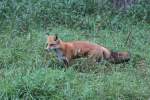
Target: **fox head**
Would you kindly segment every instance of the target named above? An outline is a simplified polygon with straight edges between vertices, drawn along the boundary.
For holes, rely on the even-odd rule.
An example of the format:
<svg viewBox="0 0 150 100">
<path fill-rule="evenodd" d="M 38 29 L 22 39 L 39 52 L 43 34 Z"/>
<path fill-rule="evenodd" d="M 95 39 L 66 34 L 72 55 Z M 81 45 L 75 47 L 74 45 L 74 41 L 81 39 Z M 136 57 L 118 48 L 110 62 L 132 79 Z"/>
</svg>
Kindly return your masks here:
<svg viewBox="0 0 150 100">
<path fill-rule="evenodd" d="M 57 35 L 53 36 L 49 35 L 47 37 L 46 50 L 48 51 L 55 50 L 60 48 L 60 40 L 59 40 Z"/>
</svg>

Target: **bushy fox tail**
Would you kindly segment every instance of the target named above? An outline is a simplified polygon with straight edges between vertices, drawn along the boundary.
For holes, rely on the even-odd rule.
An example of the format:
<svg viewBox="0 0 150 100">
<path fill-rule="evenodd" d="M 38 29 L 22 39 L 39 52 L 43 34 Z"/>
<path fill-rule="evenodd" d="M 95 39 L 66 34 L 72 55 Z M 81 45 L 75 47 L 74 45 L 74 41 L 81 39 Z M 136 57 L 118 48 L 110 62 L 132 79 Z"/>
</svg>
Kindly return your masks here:
<svg viewBox="0 0 150 100">
<path fill-rule="evenodd" d="M 111 54 L 108 60 L 109 62 L 117 64 L 127 62 L 130 60 L 130 54 L 127 52 L 115 52 L 111 51 Z"/>
</svg>

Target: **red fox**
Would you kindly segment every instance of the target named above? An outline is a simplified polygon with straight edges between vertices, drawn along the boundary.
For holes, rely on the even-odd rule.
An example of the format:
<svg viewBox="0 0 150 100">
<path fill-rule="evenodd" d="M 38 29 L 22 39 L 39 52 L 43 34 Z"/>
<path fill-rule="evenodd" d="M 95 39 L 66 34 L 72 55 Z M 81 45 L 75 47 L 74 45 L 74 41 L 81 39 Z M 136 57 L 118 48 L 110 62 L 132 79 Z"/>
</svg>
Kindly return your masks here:
<svg viewBox="0 0 150 100">
<path fill-rule="evenodd" d="M 71 60 L 75 58 L 82 57 L 88 57 L 93 60 L 91 61 L 97 62 L 102 61 L 100 60 L 104 59 L 112 63 L 121 63 L 126 62 L 130 60 L 130 54 L 127 52 L 114 52 L 102 46 L 97 44 L 93 44 L 89 42 L 85 41 L 79 41 L 65 42 L 60 39 L 59 39 L 57 35 L 48 35 L 47 40 L 47 46 L 46 50 L 48 51 L 55 50 L 57 55 L 58 59 L 63 61 L 66 66 L 67 64 L 67 67 L 70 61 Z"/>
</svg>

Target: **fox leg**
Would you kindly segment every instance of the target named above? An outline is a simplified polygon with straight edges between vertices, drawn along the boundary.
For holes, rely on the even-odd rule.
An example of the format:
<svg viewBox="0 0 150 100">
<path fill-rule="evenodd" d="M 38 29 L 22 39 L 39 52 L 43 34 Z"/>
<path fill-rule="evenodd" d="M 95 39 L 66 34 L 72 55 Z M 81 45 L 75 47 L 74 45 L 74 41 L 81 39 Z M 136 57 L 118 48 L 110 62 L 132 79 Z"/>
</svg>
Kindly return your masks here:
<svg viewBox="0 0 150 100">
<path fill-rule="evenodd" d="M 68 67 L 69 63 L 68 59 L 66 59 L 68 58 L 64 56 L 60 58 L 58 58 L 60 62 L 63 62 L 63 67 L 64 65 L 65 69 Z"/>
<path fill-rule="evenodd" d="M 63 53 L 60 49 L 55 49 L 55 50 L 57 57 L 57 58 L 59 62 L 63 62 L 63 63 L 66 69 L 69 63 L 68 59 Z"/>
<path fill-rule="evenodd" d="M 72 58 L 70 55 L 71 54 L 69 54 L 65 56 L 64 64 L 65 70 L 66 71 L 69 66 L 69 64 Z"/>
<path fill-rule="evenodd" d="M 101 57 L 99 53 L 98 54 L 96 50 L 92 50 L 94 51 L 90 51 L 88 55 L 88 60 L 89 60 L 93 63 L 95 63 L 101 59 Z"/>
<path fill-rule="evenodd" d="M 69 55 L 65 55 L 63 60 L 64 64 L 65 70 L 68 68 L 70 60 L 71 60 L 71 56 L 68 54 Z"/>
<path fill-rule="evenodd" d="M 65 67 L 68 67 L 69 63 L 69 62 L 66 57 L 64 57 L 63 62 Z"/>
</svg>

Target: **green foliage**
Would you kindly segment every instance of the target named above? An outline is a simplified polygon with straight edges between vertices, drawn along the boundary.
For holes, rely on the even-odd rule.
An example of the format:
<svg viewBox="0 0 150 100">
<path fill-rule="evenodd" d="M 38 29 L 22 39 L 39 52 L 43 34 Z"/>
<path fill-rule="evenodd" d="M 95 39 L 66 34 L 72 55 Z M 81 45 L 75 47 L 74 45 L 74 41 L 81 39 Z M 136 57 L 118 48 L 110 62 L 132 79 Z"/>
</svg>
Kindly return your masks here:
<svg viewBox="0 0 150 100">
<path fill-rule="evenodd" d="M 51 1 L 45 0 L 19 0 L 21 1 L 15 0 L 4 0 L 0 1 L 0 16 L 0 23 L 4 26 L 0 26 L 2 30 L 4 28 L 9 28 L 12 32 L 12 34 L 18 32 L 20 33 L 17 34 L 21 34 L 20 32 L 27 32 L 33 29 L 38 29 L 36 28 L 47 30 L 51 28 L 52 26 L 63 25 L 67 27 L 77 28 L 84 29 L 93 30 L 94 26 L 98 24 L 101 28 L 105 28 L 110 25 L 111 26 L 118 23 L 122 18 L 126 20 L 126 19 L 130 18 L 137 22 L 142 21 L 149 22 L 149 6 L 150 2 L 146 0 L 137 2 L 136 4 L 125 12 L 119 11 L 115 9 L 113 9 L 112 2 L 109 0 L 56 0 L 49 0 Z M 94 22 L 91 23 L 91 18 L 93 18 Z M 96 20 L 97 23 L 95 23 L 95 20 Z"/>
<path fill-rule="evenodd" d="M 150 30 L 149 19 L 150 9 L 148 0 L 141 0 L 134 5 L 129 9 L 125 11 L 114 9 L 110 0 L 1 0 L 0 3 L 0 71 L 0 100 L 11 99 L 49 99 L 60 100 L 64 99 L 69 100 L 78 100 L 76 99 L 85 100 L 114 100 L 118 99 L 137 100 L 137 99 L 144 100 L 150 99 L 150 76 L 150 61 L 149 44 L 150 46 L 149 36 Z M 44 52 L 46 38 L 45 34 L 47 31 L 51 34 L 58 34 L 59 37 L 65 41 L 80 40 L 87 40 L 91 42 L 100 44 L 115 51 L 129 51 L 131 54 L 131 61 L 128 63 L 115 65 L 107 62 L 103 62 L 99 64 L 93 64 L 85 58 L 77 59 L 72 61 L 68 69 L 65 72 L 62 64 L 57 61 L 55 54 Z"/>
<path fill-rule="evenodd" d="M 77 31 L 60 27 L 53 28 L 50 34 L 57 33 L 58 36 L 66 41 L 73 40 L 87 40 L 101 44 L 113 49 L 118 50 L 129 50 L 126 48 L 130 48 L 130 52 L 132 53 L 132 57 L 131 61 L 127 64 L 112 65 L 108 63 L 91 65 L 90 62 L 88 64 L 86 59 L 80 59 L 74 60 L 68 69 L 64 73 L 64 68 L 61 68 L 61 66 L 56 60 L 52 55 L 48 56 L 48 61 L 52 61 L 49 63 L 45 63 L 46 57 L 46 52 L 43 51 L 45 41 L 45 37 L 43 33 L 33 31 L 27 35 L 16 37 L 13 40 L 6 35 L 0 35 L 2 37 L 1 46 L 0 59 L 1 63 L 0 80 L 1 93 L 0 95 L 1 99 L 56 99 L 60 100 L 61 99 L 88 99 L 90 100 L 94 98 L 97 100 L 102 99 L 113 99 L 115 100 L 119 98 L 122 99 L 145 99 L 149 98 L 149 73 L 149 49 L 147 49 L 148 43 L 146 45 L 144 41 L 148 41 L 148 35 L 149 31 L 144 31 L 150 28 L 146 26 L 140 25 L 135 27 L 127 27 L 131 30 L 133 38 L 127 42 L 127 45 L 124 44 L 128 34 L 123 34 L 123 30 L 117 34 L 117 33 L 111 30 L 102 30 L 97 33 L 102 33 L 98 38 L 99 34 L 95 37 L 89 34 L 89 36 L 83 35 L 82 31 Z M 141 53 L 144 49 L 145 54 Z M 8 46 L 8 41 L 11 41 Z M 101 38 L 107 38 L 104 40 Z M 145 32 L 145 35 L 142 33 Z"/>
<path fill-rule="evenodd" d="M 135 5 L 136 6 L 133 6 L 129 11 L 129 15 L 128 13 L 129 16 L 132 15 L 132 18 L 135 19 L 137 20 L 135 21 L 139 21 L 148 22 L 149 24 L 150 20 L 150 1 L 148 0 L 140 0 L 140 3 Z"/>
</svg>

